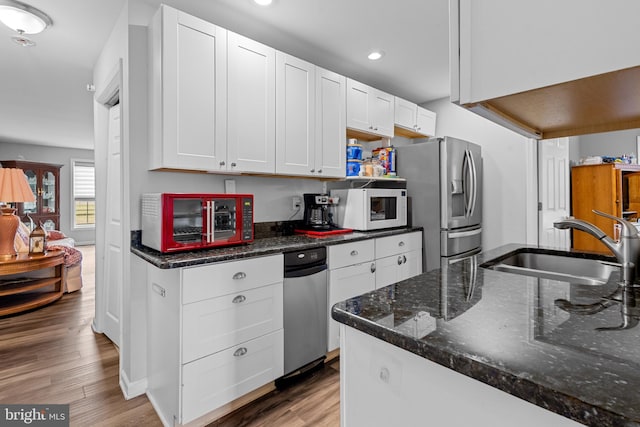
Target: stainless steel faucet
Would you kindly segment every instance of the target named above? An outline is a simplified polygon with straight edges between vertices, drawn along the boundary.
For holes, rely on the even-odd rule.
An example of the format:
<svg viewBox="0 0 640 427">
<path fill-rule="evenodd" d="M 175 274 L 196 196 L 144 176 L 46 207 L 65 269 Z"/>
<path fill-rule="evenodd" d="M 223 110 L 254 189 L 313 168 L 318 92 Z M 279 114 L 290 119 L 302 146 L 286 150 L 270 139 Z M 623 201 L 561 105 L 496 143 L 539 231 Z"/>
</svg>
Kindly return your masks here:
<svg viewBox="0 0 640 427">
<path fill-rule="evenodd" d="M 624 286 L 631 286 L 635 283 L 636 278 L 640 278 L 640 237 L 636 228 L 632 223 L 624 219 L 613 216 L 597 210 L 592 210 L 596 214 L 619 222 L 621 225 L 620 241 L 616 241 L 611 238 L 604 232 L 594 225 L 583 220 L 572 218 L 568 218 L 554 223 L 554 227 L 560 229 L 567 229 L 572 228 L 589 233 L 598 239 L 613 252 L 621 266 L 622 280 Z"/>
</svg>

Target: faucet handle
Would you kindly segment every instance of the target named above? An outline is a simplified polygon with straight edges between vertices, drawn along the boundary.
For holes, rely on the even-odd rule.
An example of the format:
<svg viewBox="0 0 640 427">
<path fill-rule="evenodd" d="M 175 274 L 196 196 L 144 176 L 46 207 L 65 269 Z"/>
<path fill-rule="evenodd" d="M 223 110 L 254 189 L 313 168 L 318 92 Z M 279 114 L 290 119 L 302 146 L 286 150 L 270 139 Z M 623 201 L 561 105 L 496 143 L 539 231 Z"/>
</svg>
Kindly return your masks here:
<svg viewBox="0 0 640 427">
<path fill-rule="evenodd" d="M 639 237 L 637 228 L 628 220 L 611 215 L 594 209 L 591 211 L 598 215 L 614 220 L 618 222 L 622 225 L 621 237 L 628 237 L 637 238 Z"/>
</svg>

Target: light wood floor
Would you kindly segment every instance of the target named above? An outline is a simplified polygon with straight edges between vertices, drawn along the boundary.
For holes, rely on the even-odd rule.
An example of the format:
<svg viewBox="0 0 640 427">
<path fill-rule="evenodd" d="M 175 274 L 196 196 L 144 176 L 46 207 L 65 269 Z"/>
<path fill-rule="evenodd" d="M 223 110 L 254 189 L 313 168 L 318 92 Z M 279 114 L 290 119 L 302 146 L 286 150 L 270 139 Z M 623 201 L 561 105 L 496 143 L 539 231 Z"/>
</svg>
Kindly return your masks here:
<svg viewBox="0 0 640 427">
<path fill-rule="evenodd" d="M 125 401 L 119 386 L 118 352 L 116 347 L 104 336 L 93 332 L 91 326 L 94 315 L 95 287 L 94 246 L 77 247 L 83 252 L 83 289 L 63 296 L 60 300 L 48 306 L 18 315 L 0 318 L 0 401 L 4 404 L 70 404 L 70 426 L 132 426 L 145 427 L 161 426 L 160 421 L 145 395 Z M 272 393 L 215 422 L 210 426 L 283 426 L 288 427 L 339 426 L 339 382 L 338 363 L 334 362 L 311 375 L 302 382 Z"/>
</svg>

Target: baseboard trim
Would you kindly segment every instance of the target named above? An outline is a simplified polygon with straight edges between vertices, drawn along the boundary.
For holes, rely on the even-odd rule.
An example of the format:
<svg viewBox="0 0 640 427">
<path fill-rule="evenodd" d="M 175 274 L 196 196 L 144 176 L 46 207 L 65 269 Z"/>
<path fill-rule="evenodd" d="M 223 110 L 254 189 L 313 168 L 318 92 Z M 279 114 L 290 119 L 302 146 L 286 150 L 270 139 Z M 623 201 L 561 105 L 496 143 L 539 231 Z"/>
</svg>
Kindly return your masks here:
<svg viewBox="0 0 640 427">
<path fill-rule="evenodd" d="M 124 370 L 120 369 L 120 380 L 119 384 L 122 391 L 126 400 L 145 394 L 147 389 L 147 380 L 146 378 L 133 382 L 129 380 Z"/>
</svg>

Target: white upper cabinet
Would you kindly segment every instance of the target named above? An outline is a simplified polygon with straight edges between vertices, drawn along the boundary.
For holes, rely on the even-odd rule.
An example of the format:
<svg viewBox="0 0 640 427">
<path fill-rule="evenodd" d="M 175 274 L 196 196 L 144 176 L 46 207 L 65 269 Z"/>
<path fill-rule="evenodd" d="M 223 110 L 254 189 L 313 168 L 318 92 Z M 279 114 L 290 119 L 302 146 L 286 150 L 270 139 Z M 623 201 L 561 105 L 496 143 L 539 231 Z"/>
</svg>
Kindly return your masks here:
<svg viewBox="0 0 640 427">
<path fill-rule="evenodd" d="M 307 62 L 281 52 L 276 52 L 276 174 L 300 175 L 318 177 L 342 177 L 346 175 L 345 128 L 345 78 L 337 74 L 320 68 Z"/>
<path fill-rule="evenodd" d="M 394 97 L 384 92 L 351 79 L 347 79 L 347 127 L 358 131 L 390 138 L 394 136 Z"/>
<path fill-rule="evenodd" d="M 315 65 L 278 51 L 276 55 L 276 169 L 276 173 L 299 175 L 312 175 L 315 171 L 315 101 Z"/>
<path fill-rule="evenodd" d="M 227 31 L 212 24 L 163 5 L 154 17 L 149 29 L 150 46 L 152 50 L 150 102 L 152 129 L 150 148 L 150 169 L 162 169 L 219 170 L 220 164 L 226 157 L 226 91 Z"/>
<path fill-rule="evenodd" d="M 315 168 L 317 176 L 342 178 L 346 176 L 346 143 L 345 139 L 346 123 L 346 77 L 316 66 L 316 123 Z"/>
<path fill-rule="evenodd" d="M 228 33 L 228 170 L 240 172 L 275 173 L 275 100 L 276 96 L 275 67 L 275 49 L 229 31 Z"/>
<path fill-rule="evenodd" d="M 455 0 L 450 2 L 451 100 L 481 115 L 530 137 L 545 139 L 635 127 L 640 126 L 640 101 L 630 106 L 628 92 L 620 87 L 636 87 L 640 76 L 640 34 L 637 30 L 637 18 L 640 14 L 640 1 L 622 0 L 614 4 L 597 0 L 581 0 L 521 2 L 506 0 Z"/>
<path fill-rule="evenodd" d="M 436 113 L 430 111 L 413 103 L 395 96 L 395 124 L 396 128 L 395 133 L 401 136 L 411 138 L 427 136 L 435 136 Z"/>
</svg>

